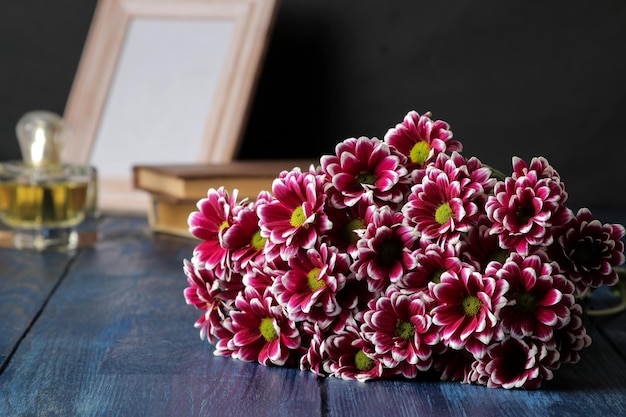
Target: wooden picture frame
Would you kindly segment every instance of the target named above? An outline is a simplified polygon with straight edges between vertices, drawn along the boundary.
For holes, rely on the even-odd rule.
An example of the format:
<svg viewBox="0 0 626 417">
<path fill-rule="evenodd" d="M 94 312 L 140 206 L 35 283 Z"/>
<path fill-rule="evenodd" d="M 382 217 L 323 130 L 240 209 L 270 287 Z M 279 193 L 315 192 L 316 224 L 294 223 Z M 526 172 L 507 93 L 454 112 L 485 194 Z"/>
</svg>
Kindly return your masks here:
<svg viewBox="0 0 626 417">
<path fill-rule="evenodd" d="M 73 163 L 92 163 L 98 171 L 99 205 L 100 210 L 132 211 L 147 210 L 150 197 L 132 187 L 132 164 L 227 162 L 234 158 L 238 149 L 254 89 L 277 9 L 277 0 L 99 0 L 64 113 L 67 130 L 67 141 L 64 151 L 64 160 Z"/>
</svg>

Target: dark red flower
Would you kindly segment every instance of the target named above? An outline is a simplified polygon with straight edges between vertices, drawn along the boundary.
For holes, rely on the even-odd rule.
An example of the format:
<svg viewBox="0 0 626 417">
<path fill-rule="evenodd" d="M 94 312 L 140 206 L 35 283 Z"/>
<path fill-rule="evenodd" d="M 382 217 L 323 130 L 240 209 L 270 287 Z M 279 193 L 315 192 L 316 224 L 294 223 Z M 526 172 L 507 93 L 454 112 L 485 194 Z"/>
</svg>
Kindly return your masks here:
<svg viewBox="0 0 626 417">
<path fill-rule="evenodd" d="M 432 301 L 421 297 L 419 293 L 409 294 L 404 294 L 399 291 L 390 290 L 388 294 L 370 302 L 369 310 L 365 311 L 363 318 L 365 322 L 361 327 L 362 334 L 374 345 L 376 353 L 380 355 L 380 359 L 387 368 L 394 368 L 404 362 L 413 366 L 408 367 L 409 375 L 403 374 L 407 377 L 414 377 L 418 369 L 422 371 L 429 369 L 432 364 L 432 347 L 439 342 L 439 333 L 437 328 L 432 325 L 432 318 L 430 314 Z"/>
<path fill-rule="evenodd" d="M 413 268 L 416 260 L 411 256 L 417 237 L 412 228 L 407 226 L 403 222 L 404 218 L 400 212 L 392 211 L 387 205 L 374 210 L 371 222 L 357 243 L 357 251 L 354 262 L 351 267 L 358 280 L 367 280 L 370 291 L 382 291 L 390 282 L 394 283 L 401 279 L 405 272 Z"/>
<path fill-rule="evenodd" d="M 484 276 L 470 267 L 466 266 L 458 273 L 452 270 L 443 273 L 440 283 L 434 286 L 433 293 L 438 304 L 432 311 L 435 324 L 441 328 L 441 338 L 444 344 L 453 349 L 466 349 L 477 357 L 481 357 L 484 353 L 485 348 L 495 336 L 499 338 L 497 314 L 507 301 L 504 295 L 508 289 L 508 282 Z"/>
<path fill-rule="evenodd" d="M 246 361 L 256 361 L 265 365 L 284 365 L 290 357 L 291 352 L 300 348 L 301 344 L 300 334 L 296 328 L 294 322 L 288 319 L 281 306 L 277 305 L 274 299 L 270 296 L 261 294 L 251 287 L 247 287 L 241 295 L 235 301 L 236 310 L 232 311 L 230 315 L 233 336 L 229 343 L 229 348 L 232 352 L 232 357 Z"/>
<path fill-rule="evenodd" d="M 344 379 L 351 380 L 366 381 L 371 379 L 380 378 L 383 374 L 383 366 L 380 360 L 375 353 L 373 345 L 362 336 L 355 322 L 348 322 L 344 328 L 336 332 L 329 335 L 326 340 L 326 350 L 328 357 L 324 363 L 324 370 L 330 375 Z"/>
<path fill-rule="evenodd" d="M 478 379 L 489 387 L 518 388 L 532 389 L 539 387 L 543 381 L 552 379 L 553 375 L 551 368 L 558 357 L 558 353 L 553 347 L 529 338 L 519 339 L 512 337 L 506 337 L 503 341 L 491 344 L 485 356 L 479 360 L 479 364 L 476 368 L 477 372 L 483 377 Z"/>
<path fill-rule="evenodd" d="M 209 189 L 207 192 L 207 197 L 199 200 L 197 204 L 198 210 L 190 214 L 188 219 L 189 229 L 194 236 L 203 241 L 194 248 L 194 256 L 200 261 L 206 263 L 208 268 L 224 270 L 227 269 L 230 255 L 228 250 L 223 247 L 222 243 L 223 235 L 233 222 L 233 217 L 241 207 L 237 202 L 237 190 L 233 191 L 232 195 L 227 192 L 222 186 L 218 189 Z"/>
<path fill-rule="evenodd" d="M 407 157 L 407 167 L 411 170 L 422 168 L 429 162 L 433 162 L 440 153 L 456 151 L 461 151 L 462 147 L 461 143 L 452 139 L 453 135 L 447 122 L 439 120 L 434 121 L 430 119 L 432 115 L 429 111 L 421 115 L 414 111 L 410 111 L 404 118 L 403 122 L 388 130 L 384 137 L 385 141 Z"/>
<path fill-rule="evenodd" d="M 347 139 L 337 145 L 335 155 L 326 155 L 321 158 L 321 165 L 323 172 L 327 175 L 337 192 L 327 191 L 335 207 L 353 206 L 363 199 L 370 204 L 396 205 L 402 202 L 409 188 L 404 156 L 388 146 L 385 142 L 375 138 L 360 137 Z"/>
<path fill-rule="evenodd" d="M 414 226 L 423 239 L 427 239 L 437 243 L 449 242 L 454 243 L 459 241 L 461 233 L 467 232 L 479 213 L 479 208 L 475 201 L 482 192 L 483 186 L 471 179 L 464 164 L 466 159 L 457 157 L 458 153 L 451 156 L 440 154 L 435 164 L 427 166 L 420 182 L 413 186 L 407 202 L 402 208 L 402 212 L 410 225 Z"/>
<path fill-rule="evenodd" d="M 261 236 L 268 238 L 266 252 L 271 251 L 273 246 L 278 249 L 280 256 L 286 259 L 292 256 L 301 248 L 312 248 L 317 241 L 320 234 L 330 229 L 332 226 L 323 210 L 326 198 L 324 191 L 324 181 L 323 176 L 294 169 L 294 170 L 282 173 L 273 183 L 272 190 L 275 198 L 267 203 L 259 205 L 257 212 L 261 229 Z"/>
<path fill-rule="evenodd" d="M 498 317 L 504 330 L 517 338 L 531 336 L 545 342 L 552 338 L 554 330 L 561 328 L 567 324 L 570 319 L 570 311 L 574 303 L 574 285 L 562 275 L 553 270 L 552 265 L 546 260 L 545 256 L 533 255 L 525 258 L 514 252 L 505 264 L 496 273 L 497 278 L 508 283 L 509 289 L 506 295 L 508 302 L 499 312 Z"/>
<path fill-rule="evenodd" d="M 528 169 L 526 163 L 518 158 L 514 158 L 514 175 L 495 185 L 493 196 L 489 196 L 485 206 L 486 212 L 489 218 L 493 223 L 490 233 L 498 235 L 501 247 L 507 249 L 514 250 L 522 255 L 529 255 L 532 246 L 543 246 L 550 245 L 553 240 L 551 228 L 565 224 L 571 217 L 571 213 L 563 204 L 567 196 L 559 179 L 553 176 L 545 177 L 546 173 L 553 172 L 543 164 L 535 163 L 543 170 L 539 173 L 532 169 Z"/>
<path fill-rule="evenodd" d="M 596 288 L 602 285 L 615 285 L 618 280 L 618 275 L 614 268 L 625 262 L 623 237 L 625 233 L 624 226 L 616 224 L 603 224 L 593 217 L 592 213 L 586 208 L 581 208 L 572 220 L 557 230 L 557 244 L 550 246 L 550 253 L 558 262 L 564 274 L 576 284 L 579 293 L 583 293 L 589 288 Z"/>
</svg>

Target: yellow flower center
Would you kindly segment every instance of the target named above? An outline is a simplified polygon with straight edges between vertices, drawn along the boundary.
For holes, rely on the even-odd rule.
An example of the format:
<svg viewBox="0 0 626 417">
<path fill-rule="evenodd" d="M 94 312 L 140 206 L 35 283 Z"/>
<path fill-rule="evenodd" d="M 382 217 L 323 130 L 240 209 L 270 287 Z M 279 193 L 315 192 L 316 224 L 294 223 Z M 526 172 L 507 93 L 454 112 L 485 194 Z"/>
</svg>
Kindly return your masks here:
<svg viewBox="0 0 626 417">
<path fill-rule="evenodd" d="M 453 212 L 449 204 L 448 202 L 444 203 L 438 207 L 435 213 L 435 220 L 440 224 L 444 224 L 448 222 L 453 216 Z"/>
<path fill-rule="evenodd" d="M 374 364 L 374 361 L 368 357 L 366 355 L 363 351 L 364 350 L 359 350 L 356 354 L 354 359 L 356 368 L 361 371 L 369 370 L 373 368 Z"/>
<path fill-rule="evenodd" d="M 318 280 L 319 274 L 321 270 L 320 268 L 313 268 L 308 274 L 308 284 L 311 290 L 314 292 L 325 285 L 325 281 L 323 280 Z"/>
<path fill-rule="evenodd" d="M 211 302 L 206 302 L 207 310 L 217 311 L 219 308 L 220 300 L 218 297 L 214 297 L 212 305 Z"/>
<path fill-rule="evenodd" d="M 410 339 L 414 336 L 415 332 L 415 328 L 411 325 L 411 323 L 404 321 L 398 321 L 396 328 L 396 336 L 397 336 L 405 340 L 409 340 Z"/>
<path fill-rule="evenodd" d="M 430 147 L 427 141 L 419 141 L 414 145 L 410 151 L 409 156 L 410 160 L 420 166 L 423 166 L 428 158 L 430 151 Z"/>
<path fill-rule="evenodd" d="M 259 328 L 260 331 L 265 340 L 269 342 L 278 338 L 278 335 L 274 326 L 274 321 L 272 317 L 267 317 L 263 319 L 262 318 Z"/>
<path fill-rule="evenodd" d="M 475 316 L 480 310 L 483 304 L 481 300 L 477 297 L 473 295 L 469 295 L 463 299 L 462 303 L 462 307 L 464 312 L 467 316 Z"/>
<path fill-rule="evenodd" d="M 261 236 L 261 231 L 257 230 L 254 234 L 251 239 L 251 245 L 255 250 L 259 251 L 263 249 L 264 249 L 267 238 Z"/>
<path fill-rule="evenodd" d="M 293 212 L 290 221 L 291 226 L 295 227 L 299 227 L 303 225 L 306 220 L 306 217 L 303 209 L 302 206 L 298 206 Z"/>
<path fill-rule="evenodd" d="M 229 227 L 230 225 L 227 220 L 224 220 L 220 225 L 218 229 L 220 231 L 221 231 Z"/>
</svg>

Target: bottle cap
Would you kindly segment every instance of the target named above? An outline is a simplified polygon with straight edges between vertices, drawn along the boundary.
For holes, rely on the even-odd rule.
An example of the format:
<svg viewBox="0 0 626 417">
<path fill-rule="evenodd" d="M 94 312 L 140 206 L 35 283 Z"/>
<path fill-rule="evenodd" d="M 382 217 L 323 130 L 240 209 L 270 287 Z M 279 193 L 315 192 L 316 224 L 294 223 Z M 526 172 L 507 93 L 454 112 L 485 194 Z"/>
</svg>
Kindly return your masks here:
<svg viewBox="0 0 626 417">
<path fill-rule="evenodd" d="M 24 163 L 28 166 L 38 167 L 57 166 L 61 164 L 61 154 L 65 139 L 65 126 L 62 117 L 50 111 L 32 111 L 23 115 L 18 122 L 16 126 L 16 131 Z"/>
</svg>

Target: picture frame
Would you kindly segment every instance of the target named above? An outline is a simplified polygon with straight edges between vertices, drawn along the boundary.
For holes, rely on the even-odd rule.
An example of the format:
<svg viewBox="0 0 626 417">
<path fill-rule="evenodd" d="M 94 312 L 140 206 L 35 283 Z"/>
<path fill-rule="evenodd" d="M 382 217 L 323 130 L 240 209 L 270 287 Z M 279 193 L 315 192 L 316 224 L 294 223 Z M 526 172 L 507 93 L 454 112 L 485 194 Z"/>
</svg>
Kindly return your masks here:
<svg viewBox="0 0 626 417">
<path fill-rule="evenodd" d="M 231 161 L 238 151 L 252 97 L 278 7 L 278 0 L 98 0 L 94 15 L 64 112 L 67 134 L 63 157 L 69 163 L 93 164 L 98 172 L 98 203 L 100 211 L 146 211 L 150 203 L 148 195 L 132 187 L 132 166 L 136 164 L 180 163 L 217 163 Z"/>
</svg>

